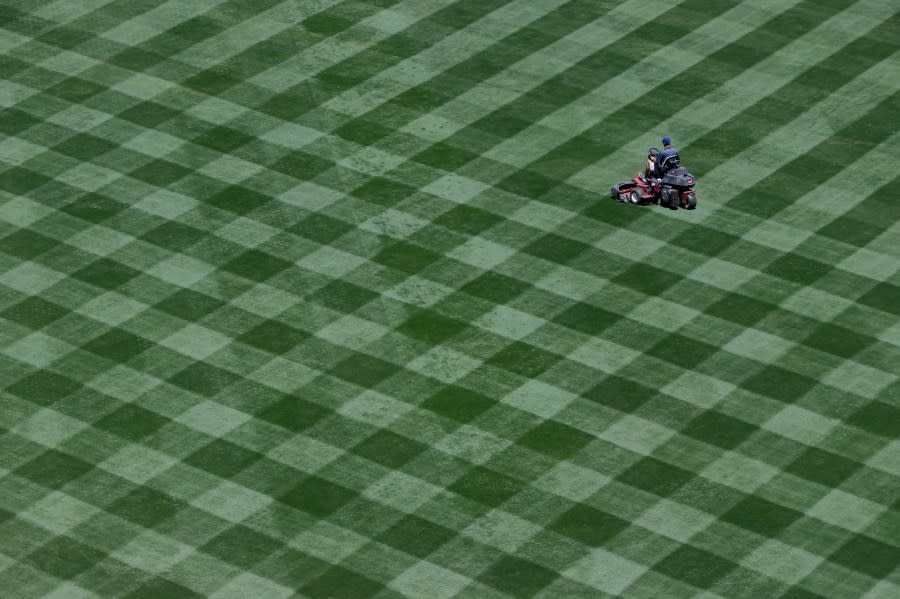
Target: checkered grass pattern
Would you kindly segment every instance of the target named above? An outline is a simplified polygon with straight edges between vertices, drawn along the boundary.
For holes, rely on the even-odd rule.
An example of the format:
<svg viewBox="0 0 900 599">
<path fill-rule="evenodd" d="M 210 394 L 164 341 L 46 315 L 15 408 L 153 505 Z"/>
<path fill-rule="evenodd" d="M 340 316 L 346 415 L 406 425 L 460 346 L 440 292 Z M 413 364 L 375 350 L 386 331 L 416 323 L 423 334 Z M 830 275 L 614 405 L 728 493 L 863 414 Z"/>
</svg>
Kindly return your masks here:
<svg viewBox="0 0 900 599">
<path fill-rule="evenodd" d="M 0 596 L 21 598 L 449 598 L 556 597 L 886 598 L 900 595 L 900 321 L 900 236 L 896 173 L 881 167 L 899 144 L 900 6 L 881 0 L 831 1 L 377 0 L 82 0 L 5 0 L 0 18 Z M 674 213 L 611 203 L 603 197 L 609 184 L 627 177 L 662 133 L 672 135 L 699 182 L 700 210 Z"/>
</svg>

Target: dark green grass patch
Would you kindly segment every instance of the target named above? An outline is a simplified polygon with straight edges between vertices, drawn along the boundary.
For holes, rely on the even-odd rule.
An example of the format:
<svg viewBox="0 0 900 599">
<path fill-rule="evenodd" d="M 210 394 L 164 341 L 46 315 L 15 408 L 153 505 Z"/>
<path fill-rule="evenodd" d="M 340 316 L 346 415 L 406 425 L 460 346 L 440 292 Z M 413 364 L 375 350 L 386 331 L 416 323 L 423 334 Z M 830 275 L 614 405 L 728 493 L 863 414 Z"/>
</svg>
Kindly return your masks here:
<svg viewBox="0 0 900 599">
<path fill-rule="evenodd" d="M 414 515 L 405 517 L 377 537 L 378 541 L 407 553 L 423 559 L 455 537 L 458 533 L 450 529 Z"/>
<path fill-rule="evenodd" d="M 39 329 L 59 319 L 68 314 L 67 310 L 54 303 L 48 301 L 37 296 L 31 296 L 18 303 L 0 312 L 1 317 L 33 329 Z"/>
<path fill-rule="evenodd" d="M 580 503 L 575 505 L 561 515 L 550 525 L 550 529 L 560 533 L 591 547 L 600 547 L 606 544 L 615 536 L 629 527 L 630 523 L 626 520 L 593 507 Z"/>
<path fill-rule="evenodd" d="M 452 319 L 430 310 L 422 310 L 412 316 L 397 329 L 400 333 L 433 345 L 441 343 L 466 329 L 468 325 L 462 322 Z"/>
<path fill-rule="evenodd" d="M 485 395 L 460 387 L 451 385 L 443 389 L 422 403 L 421 407 L 461 422 L 468 422 L 476 418 L 493 406 L 496 402 Z"/>
</svg>

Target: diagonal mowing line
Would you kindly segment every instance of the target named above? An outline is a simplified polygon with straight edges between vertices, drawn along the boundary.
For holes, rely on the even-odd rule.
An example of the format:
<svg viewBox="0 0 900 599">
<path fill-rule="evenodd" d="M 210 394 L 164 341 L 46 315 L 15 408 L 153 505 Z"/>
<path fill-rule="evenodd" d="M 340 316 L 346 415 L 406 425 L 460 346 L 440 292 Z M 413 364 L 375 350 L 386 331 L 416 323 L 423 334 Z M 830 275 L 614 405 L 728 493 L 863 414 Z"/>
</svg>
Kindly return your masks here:
<svg viewBox="0 0 900 599">
<path fill-rule="evenodd" d="M 377 14 L 360 21 L 344 32 L 326 38 L 302 52 L 297 56 L 250 79 L 249 83 L 257 83 L 273 89 L 280 90 L 321 73 L 327 69 L 358 56 L 362 52 L 382 41 L 399 33 L 381 26 L 382 18 Z M 414 28 L 418 22 L 436 14 L 451 10 L 457 4 L 463 3 L 467 0 L 460 0 L 449 6 L 443 0 L 427 0 L 423 2 L 412 0 L 405 0 L 390 9 L 394 14 L 401 15 L 397 20 L 407 25 L 404 29 Z M 511 0 L 502 0 L 486 5 L 488 13 L 504 7 Z M 377 33 L 373 36 L 362 33 L 372 28 Z M 484 15 L 478 14 L 473 22 L 477 23 Z M 445 35 L 456 35 L 455 31 L 446 31 Z M 483 13 L 484 9 L 479 8 L 479 13 Z"/>
<path fill-rule="evenodd" d="M 351 92 L 345 92 L 333 100 L 336 109 L 351 115 L 358 116 L 377 107 L 413 87 L 428 81 L 481 52 L 489 50 L 496 42 L 528 26 L 539 26 L 543 17 L 566 4 L 566 0 L 551 0 L 544 6 L 537 6 L 533 3 L 517 2 L 496 11 L 483 20 L 453 34 L 406 60 L 380 72 Z M 582 38 L 604 39 L 605 46 L 643 24 L 641 20 L 635 19 L 624 26 L 624 31 L 613 27 L 598 29 L 597 21 L 589 23 L 552 43 L 540 52 L 505 66 L 504 72 L 527 66 L 535 62 L 545 65 L 556 63 L 555 53 L 560 52 L 562 69 L 597 50 Z M 499 81 L 509 77 L 501 73 L 487 79 L 423 116 L 430 118 L 446 118 L 461 126 L 475 120 L 506 100 L 508 93 Z M 615 19 L 618 13 L 627 14 L 629 1 L 607 13 L 603 19 Z M 404 125 L 400 130 L 422 135 L 421 124 L 413 121 Z M 649 20 L 671 8 L 666 7 L 641 13 L 642 19 Z M 352 103 L 341 109 L 343 96 L 352 97 Z M 477 36 L 480 23 L 489 35 Z M 439 141 L 443 136 L 429 136 L 430 141 Z M 573 55 L 573 45 L 580 53 Z M 547 77 L 542 71 L 539 76 Z"/>
<path fill-rule="evenodd" d="M 249 18 L 240 21 L 226 28 L 219 33 L 183 50 L 170 58 L 193 67 L 204 69 L 227 63 L 232 58 L 251 47 L 290 29 L 296 28 L 299 22 L 339 4 L 338 0 L 328 2 L 306 3 L 298 5 L 292 2 L 282 2 Z M 361 30 L 368 27 L 368 22 L 378 15 L 380 11 L 373 16 L 359 21 L 350 29 L 338 36 L 325 38 L 321 42 L 299 52 L 300 57 L 309 52 L 316 52 L 320 45 L 344 35 L 352 39 L 357 28 Z M 339 53 L 327 53 L 336 62 L 340 61 Z M 364 42 L 368 45 L 378 41 L 377 37 Z M 276 68 L 283 68 L 287 65 L 283 63 Z"/>
<path fill-rule="evenodd" d="M 865 37 L 873 28 L 889 19 L 895 12 L 890 6 L 878 0 L 870 0 L 854 3 L 815 28 L 808 31 L 720 86 L 712 93 L 697 99 L 683 109 L 654 126 L 654 131 L 678 129 L 679 144 L 686 147 L 694 140 L 740 114 L 761 100 L 775 93 L 801 74 L 858 39 Z M 602 163 L 590 165 L 570 178 L 568 182 L 586 187 L 599 180 L 605 181 L 611 176 L 610 165 L 633 163 L 635 155 L 640 156 L 645 149 L 648 132 L 644 132 L 640 137 L 613 152 Z M 704 177 L 704 188 L 708 185 L 707 179 L 716 180 L 710 177 Z M 830 40 L 826 47 L 822 43 L 823 38 Z"/>
<path fill-rule="evenodd" d="M 33 16 L 50 21 L 61 23 L 71 22 L 88 14 L 102 9 L 117 0 L 82 0 L 76 3 L 66 0 L 57 0 L 40 7 L 36 10 L 31 12 Z"/>
<path fill-rule="evenodd" d="M 894 174 L 882 169 L 872 169 L 872 164 L 877 164 L 879 158 L 886 155 L 900 143 L 900 133 L 896 133 L 860 156 L 854 161 L 825 179 L 817 186 L 794 201 L 772 217 L 777 224 L 772 226 L 771 221 L 762 221 L 742 235 L 746 238 L 765 245 L 767 239 L 772 239 L 771 247 L 789 251 L 818 233 L 807 228 L 816 223 L 822 226 L 839 219 L 896 178 Z M 860 273 L 874 280 L 889 280 L 900 268 L 900 263 L 880 261 Z M 877 252 L 900 259 L 900 247 L 885 243 Z M 857 262 L 856 254 L 870 252 L 869 259 L 876 259 L 875 255 L 865 248 L 861 248 L 836 266 L 841 269 L 845 263 Z M 802 223 L 804 227 L 793 227 L 790 223 Z M 890 236 L 890 228 L 881 234 Z"/>
<path fill-rule="evenodd" d="M 595 127 L 606 118 L 622 109 L 622 105 L 636 98 L 658 98 L 665 93 L 665 83 L 689 71 L 708 56 L 753 32 L 800 2 L 781 2 L 772 0 L 751 5 L 742 3 L 701 25 L 689 35 L 659 49 L 616 76 L 601 83 L 584 96 L 537 121 L 533 125 L 490 149 L 484 155 L 495 160 L 509 160 L 512 152 L 516 166 L 523 168 L 539 160 L 551 150 Z M 606 180 L 608 173 L 603 171 L 603 177 L 591 172 L 587 177 L 590 181 Z M 634 163 L 634 156 L 640 156 L 645 147 L 637 151 L 629 151 L 630 160 Z M 570 181 L 581 181 L 581 177 L 572 177 Z M 552 130 L 552 135 L 544 130 Z M 612 163 L 617 161 L 603 160 Z"/>
<path fill-rule="evenodd" d="M 781 166 L 808 152 L 831 137 L 834 131 L 843 129 L 883 102 L 896 102 L 895 95 L 900 87 L 900 52 L 895 52 L 890 59 L 879 62 L 791 122 L 739 153 L 736 157 L 707 173 L 705 179 L 710 187 L 710 195 L 716 198 L 704 220 L 712 220 L 718 217 L 716 213 L 721 210 L 730 210 L 727 204 L 771 174 Z"/>
<path fill-rule="evenodd" d="M 213 10 L 224 4 L 228 0 L 194 0 L 187 6 L 182 2 L 175 0 L 168 0 L 151 9 L 123 22 L 119 25 L 104 32 L 103 37 L 113 41 L 129 45 L 138 45 L 184 22 Z"/>
</svg>

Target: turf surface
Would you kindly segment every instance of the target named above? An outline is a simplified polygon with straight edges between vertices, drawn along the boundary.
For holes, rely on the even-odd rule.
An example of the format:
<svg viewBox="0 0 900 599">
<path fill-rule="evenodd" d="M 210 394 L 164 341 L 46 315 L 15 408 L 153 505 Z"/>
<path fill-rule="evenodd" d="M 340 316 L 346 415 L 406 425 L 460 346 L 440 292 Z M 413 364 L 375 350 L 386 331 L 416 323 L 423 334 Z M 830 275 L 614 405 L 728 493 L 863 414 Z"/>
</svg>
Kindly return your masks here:
<svg viewBox="0 0 900 599">
<path fill-rule="evenodd" d="M 18 598 L 361 598 L 365 597 L 886 598 L 900 596 L 900 226 L 892 157 L 900 143 L 900 4 L 890 1 L 315 0 L 2 0 L 0 18 L 0 596 Z M 646 148 L 669 133 L 699 181 L 697 212 L 675 212 L 611 203 L 606 190 L 639 168 Z"/>
</svg>

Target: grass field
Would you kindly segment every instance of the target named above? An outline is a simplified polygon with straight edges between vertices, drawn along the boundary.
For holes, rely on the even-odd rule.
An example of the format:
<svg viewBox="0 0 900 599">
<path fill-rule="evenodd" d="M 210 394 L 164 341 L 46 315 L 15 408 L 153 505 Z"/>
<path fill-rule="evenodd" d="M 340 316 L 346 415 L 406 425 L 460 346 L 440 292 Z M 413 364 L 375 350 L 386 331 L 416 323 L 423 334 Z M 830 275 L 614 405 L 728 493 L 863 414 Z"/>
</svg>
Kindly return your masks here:
<svg viewBox="0 0 900 599">
<path fill-rule="evenodd" d="M 900 596 L 900 179 L 900 4 L 895 0 L 624 0 L 0 0 L 0 597 L 12 599 L 504 598 L 895 598 Z M 646 149 L 668 133 L 698 181 L 698 211 L 675 211 L 613 203 L 607 190 L 642 167 Z"/>
</svg>

